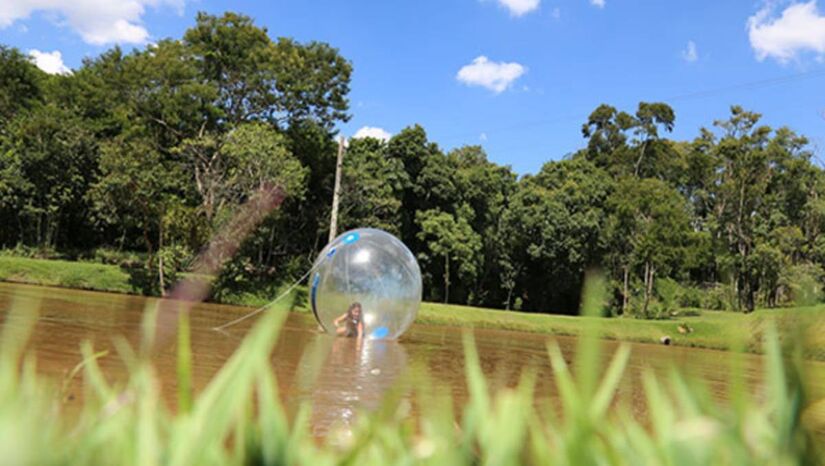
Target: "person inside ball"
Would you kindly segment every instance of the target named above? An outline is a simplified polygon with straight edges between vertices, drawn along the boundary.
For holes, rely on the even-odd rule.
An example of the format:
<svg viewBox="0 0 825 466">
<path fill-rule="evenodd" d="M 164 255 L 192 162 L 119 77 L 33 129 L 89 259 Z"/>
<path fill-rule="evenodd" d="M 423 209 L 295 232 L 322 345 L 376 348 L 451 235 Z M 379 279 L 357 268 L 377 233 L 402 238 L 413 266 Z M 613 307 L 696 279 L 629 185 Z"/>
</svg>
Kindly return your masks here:
<svg viewBox="0 0 825 466">
<path fill-rule="evenodd" d="M 364 337 L 364 323 L 362 317 L 362 306 L 358 301 L 351 304 L 346 312 L 334 320 L 337 336 L 355 337 L 360 340 Z"/>
</svg>

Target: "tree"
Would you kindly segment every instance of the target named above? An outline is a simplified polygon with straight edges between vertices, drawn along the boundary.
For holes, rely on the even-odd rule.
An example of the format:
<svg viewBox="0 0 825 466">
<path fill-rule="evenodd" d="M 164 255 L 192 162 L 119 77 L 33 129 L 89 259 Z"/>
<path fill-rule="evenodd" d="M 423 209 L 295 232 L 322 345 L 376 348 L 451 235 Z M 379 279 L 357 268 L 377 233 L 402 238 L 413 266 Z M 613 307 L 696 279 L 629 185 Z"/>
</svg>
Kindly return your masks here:
<svg viewBox="0 0 825 466">
<path fill-rule="evenodd" d="M 653 177 L 662 177 L 666 175 L 669 162 L 675 155 L 672 146 L 660 137 L 660 129 L 671 133 L 675 122 L 675 114 L 669 105 L 662 103 L 654 103 L 640 102 L 634 115 L 619 111 L 611 106 L 603 104 L 593 111 L 582 128 L 583 137 L 588 138 L 588 147 L 584 153 L 586 158 L 600 167 L 620 176 L 633 176 L 638 178 Z M 631 132 L 632 138 L 628 137 Z"/>
<path fill-rule="evenodd" d="M 79 237 L 85 220 L 83 199 L 86 191 L 97 173 L 97 159 L 96 142 L 83 123 L 72 113 L 50 103 L 14 119 L 8 130 L 8 136 L 0 149 L 0 205 L 8 214 L 6 225 L 17 225 L 20 242 L 46 247 L 57 246 L 63 226 L 73 230 L 68 235 Z"/>
<path fill-rule="evenodd" d="M 593 162 L 598 166 L 604 168 L 613 164 L 615 158 L 622 150 L 626 149 L 627 139 L 625 132 L 632 128 L 636 123 L 631 115 L 619 111 L 610 105 L 602 104 L 589 115 L 588 120 L 582 127 L 582 134 L 588 141 L 586 155 L 587 159 Z"/>
<path fill-rule="evenodd" d="M 426 242 L 430 255 L 443 259 L 444 269 L 443 277 L 444 283 L 444 302 L 449 303 L 451 277 L 451 267 L 457 266 L 459 276 L 466 278 L 472 278 L 477 272 L 477 266 L 478 254 L 481 248 L 481 239 L 472 229 L 466 218 L 462 215 L 456 216 L 437 210 L 438 209 L 416 212 L 416 220 L 419 224 L 421 229 L 419 236 L 421 240 Z M 423 254 L 422 259 L 427 260 L 427 256 Z M 462 213 L 467 214 L 467 208 Z"/>
<path fill-rule="evenodd" d="M 660 176 L 663 171 L 662 165 L 666 162 L 664 158 L 668 155 L 674 156 L 668 143 L 662 140 L 659 133 L 659 127 L 668 132 L 672 132 L 675 121 L 675 114 L 669 105 L 662 103 L 652 103 L 640 102 L 634 120 L 634 148 L 637 155 L 633 167 L 633 176 L 638 177 Z"/>
<path fill-rule="evenodd" d="M 41 102 L 43 97 L 42 82 L 45 78 L 45 74 L 36 67 L 28 58 L 15 48 L 0 45 L 0 137 L 5 133 L 5 129 L 13 117 L 23 110 L 29 109 Z"/>
<path fill-rule="evenodd" d="M 253 192 L 269 185 L 279 186 L 287 196 L 302 198 L 305 190 L 307 170 L 292 154 L 287 147 L 285 137 L 265 123 L 252 122 L 241 125 L 229 134 L 223 148 L 224 153 L 230 161 L 226 175 L 227 195 L 230 202 L 240 203 Z"/>
<path fill-rule="evenodd" d="M 390 139 L 387 148 L 387 157 L 392 160 L 398 161 L 403 167 L 406 174 L 406 178 L 402 193 L 401 240 L 416 249 L 420 248 L 415 212 L 419 210 L 427 210 L 428 206 L 424 202 L 425 193 L 418 185 L 418 179 L 428 160 L 432 156 L 440 153 L 435 145 L 428 141 L 425 130 L 419 124 L 404 129 Z"/>
<path fill-rule="evenodd" d="M 211 123 L 218 126 L 225 125 L 231 126 L 250 119 L 291 124 L 304 119 L 314 119 L 327 129 L 331 129 L 335 122 L 347 120 L 349 82 L 352 66 L 332 48 L 325 44 L 314 42 L 305 45 L 283 38 L 275 42 L 270 39 L 265 28 L 256 27 L 251 17 L 229 12 L 219 17 L 200 12 L 197 17 L 196 25 L 185 32 L 183 41 L 192 53 L 200 69 L 200 75 L 218 91 L 214 104 L 221 112 Z"/>
<path fill-rule="evenodd" d="M 383 229 L 395 234 L 399 234 L 402 189 L 408 181 L 407 176 L 400 161 L 386 157 L 386 143 L 374 138 L 359 138 L 350 140 L 345 159 L 342 186 L 342 198 L 339 221 L 344 230 L 360 227 L 371 227 Z"/>
<path fill-rule="evenodd" d="M 454 203 L 467 205 L 473 212 L 471 223 L 473 230 L 480 235 L 482 241 L 481 262 L 480 270 L 473 283 L 467 284 L 469 291 L 467 299 L 470 304 L 492 306 L 509 305 L 511 299 L 516 272 L 510 263 L 506 248 L 502 247 L 504 241 L 502 215 L 512 194 L 517 189 L 516 176 L 508 166 L 500 166 L 488 160 L 486 154 L 480 146 L 465 146 L 452 151 L 447 155 L 449 166 L 456 167 L 451 176 L 454 180 L 457 199 Z M 510 272 L 505 279 L 500 272 L 500 268 L 505 268 Z"/>
<path fill-rule="evenodd" d="M 648 178 L 641 180 L 627 178 L 620 182 L 607 204 L 613 212 L 608 233 L 613 244 L 612 249 L 619 257 L 617 261 L 621 266 L 622 286 L 622 312 L 627 314 L 630 295 L 629 286 L 630 275 L 634 269 L 643 268 L 643 303 L 641 309 L 641 316 L 647 316 L 657 273 L 665 275 L 682 262 L 682 258 L 690 230 L 690 219 L 688 207 L 683 197 L 678 192 L 661 180 Z"/>
<path fill-rule="evenodd" d="M 755 247 L 755 228 L 758 224 L 758 215 L 763 209 L 764 196 L 771 177 L 770 161 L 767 149 L 770 138 L 771 128 L 757 125 L 761 115 L 747 111 L 735 105 L 731 110 L 731 118 L 714 124 L 723 130 L 722 137 L 715 146 L 714 150 L 721 163 L 720 179 L 717 183 L 718 213 L 718 227 L 727 240 L 728 251 L 734 255 L 734 279 L 739 299 L 739 306 L 749 312 L 755 308 L 756 282 L 751 264 L 750 257 Z"/>
<path fill-rule="evenodd" d="M 244 123 L 226 135 L 207 134 L 197 138 L 187 139 L 174 151 L 181 156 L 193 175 L 197 192 L 200 196 L 202 211 L 208 221 L 212 222 L 225 207 L 238 205 L 250 194 L 265 185 L 280 185 L 286 194 L 300 196 L 304 190 L 306 172 L 298 160 L 293 157 L 287 148 L 283 136 L 265 123 Z"/>
<path fill-rule="evenodd" d="M 556 312 L 574 313 L 578 311 L 582 283 L 586 269 L 601 263 L 605 248 L 604 227 L 607 217 L 605 202 L 615 186 L 608 173 L 581 157 L 545 164 L 537 175 L 523 177 L 503 214 L 503 237 L 508 253 L 507 259 L 514 270 L 520 270 L 519 285 L 525 309 L 538 310 L 552 309 Z"/>
<path fill-rule="evenodd" d="M 114 226 L 123 232 L 123 237 L 130 236 L 132 231 L 138 231 L 147 255 L 145 267 L 148 274 L 157 276 L 157 283 L 152 280 L 142 284 L 146 293 L 156 289 L 162 292 L 166 289 L 163 273 L 162 250 L 171 246 L 166 229 L 174 219 L 179 225 L 185 219 L 168 217 L 167 213 L 180 203 L 180 194 L 185 188 L 183 171 L 180 165 L 167 159 L 155 149 L 153 143 L 136 130 L 104 144 L 101 151 L 100 167 L 101 175 L 89 192 L 95 217 L 101 226 Z M 188 244 L 190 251 L 198 249 L 202 233 L 199 223 L 190 221 L 190 230 L 188 236 L 195 239 Z M 180 215 L 184 210 L 179 206 L 173 210 Z"/>
</svg>

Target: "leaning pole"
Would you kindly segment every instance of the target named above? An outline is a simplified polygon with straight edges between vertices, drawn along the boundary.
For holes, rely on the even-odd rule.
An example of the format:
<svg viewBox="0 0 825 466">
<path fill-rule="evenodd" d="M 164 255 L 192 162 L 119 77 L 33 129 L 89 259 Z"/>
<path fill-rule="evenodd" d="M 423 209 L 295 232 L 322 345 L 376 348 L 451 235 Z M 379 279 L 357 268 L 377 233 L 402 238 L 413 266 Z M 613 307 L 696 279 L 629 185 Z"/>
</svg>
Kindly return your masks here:
<svg viewBox="0 0 825 466">
<path fill-rule="evenodd" d="M 337 234 L 337 224 L 340 196 L 341 183 L 344 152 L 344 144 L 345 140 L 342 135 L 339 139 L 334 187 L 330 223 L 328 243 L 331 243 L 335 238 Z"/>
</svg>

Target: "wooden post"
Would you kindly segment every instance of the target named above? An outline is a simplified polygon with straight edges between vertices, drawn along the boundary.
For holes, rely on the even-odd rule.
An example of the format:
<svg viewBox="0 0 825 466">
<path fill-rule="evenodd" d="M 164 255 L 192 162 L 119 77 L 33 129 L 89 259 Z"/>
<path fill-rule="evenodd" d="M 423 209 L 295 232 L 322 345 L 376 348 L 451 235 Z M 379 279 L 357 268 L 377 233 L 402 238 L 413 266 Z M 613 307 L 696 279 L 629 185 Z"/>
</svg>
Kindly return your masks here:
<svg viewBox="0 0 825 466">
<path fill-rule="evenodd" d="M 337 223 L 340 195 L 344 149 L 344 144 L 345 140 L 342 135 L 339 140 L 336 168 L 335 180 L 330 225 L 329 238 L 328 243 L 331 243 L 337 235 Z"/>
</svg>

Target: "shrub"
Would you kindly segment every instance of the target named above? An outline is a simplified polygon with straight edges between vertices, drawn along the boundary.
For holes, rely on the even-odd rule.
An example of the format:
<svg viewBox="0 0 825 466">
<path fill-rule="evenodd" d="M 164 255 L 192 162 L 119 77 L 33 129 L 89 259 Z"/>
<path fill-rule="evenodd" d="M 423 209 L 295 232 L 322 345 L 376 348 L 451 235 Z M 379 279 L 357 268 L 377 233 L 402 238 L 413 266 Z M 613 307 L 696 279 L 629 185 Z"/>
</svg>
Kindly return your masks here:
<svg viewBox="0 0 825 466">
<path fill-rule="evenodd" d="M 124 251 L 103 247 L 95 249 L 92 253 L 90 260 L 94 262 L 103 264 L 116 265 L 123 268 L 131 268 L 144 266 L 146 259 L 145 255 L 130 251 Z"/>
<path fill-rule="evenodd" d="M 777 304 L 804 306 L 812 305 L 822 301 L 823 295 L 823 289 L 822 285 L 825 272 L 820 265 L 805 263 L 803 264 L 793 265 L 782 269 L 779 274 L 778 287 L 778 297 Z"/>
<path fill-rule="evenodd" d="M 62 255 L 52 246 L 29 246 L 19 243 L 14 248 L 8 249 L 4 249 L 0 251 L 0 255 L 15 257 L 21 257 L 43 259 L 63 259 Z"/>
<path fill-rule="evenodd" d="M 705 293 L 702 296 L 700 304 L 701 308 L 710 310 L 727 311 L 735 309 L 734 300 L 736 299 L 732 289 L 729 285 L 717 283 L 707 289 Z"/>
</svg>

